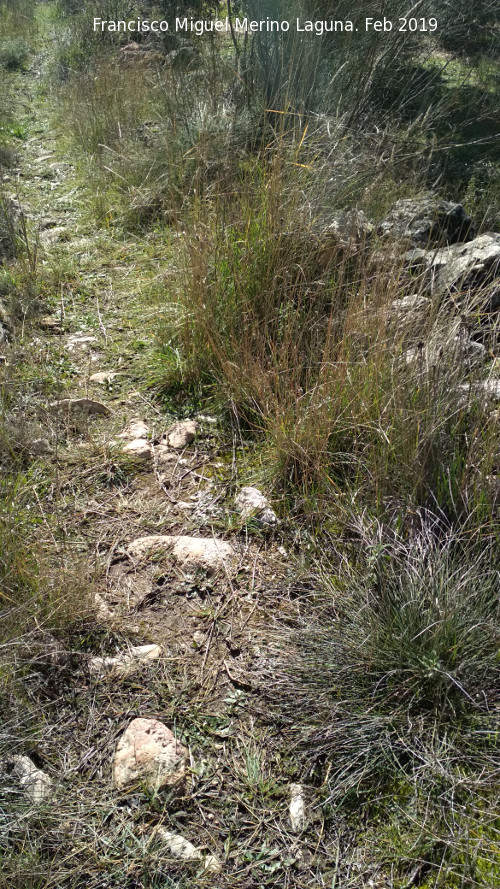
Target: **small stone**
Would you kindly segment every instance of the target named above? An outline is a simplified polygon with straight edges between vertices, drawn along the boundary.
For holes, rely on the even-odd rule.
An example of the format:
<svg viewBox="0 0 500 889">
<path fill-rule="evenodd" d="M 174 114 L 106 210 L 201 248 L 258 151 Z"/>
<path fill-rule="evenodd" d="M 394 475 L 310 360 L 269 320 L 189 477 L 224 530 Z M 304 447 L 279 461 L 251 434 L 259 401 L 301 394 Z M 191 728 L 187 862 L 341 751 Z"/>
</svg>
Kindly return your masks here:
<svg viewBox="0 0 500 889">
<path fill-rule="evenodd" d="M 156 834 L 161 837 L 169 852 L 175 857 L 183 860 L 192 861 L 202 861 L 204 869 L 208 872 L 215 873 L 220 873 L 222 869 L 222 865 L 219 859 L 215 855 L 209 854 L 205 855 L 201 850 L 193 845 L 190 841 L 179 835 L 160 827 L 157 829 Z"/>
<path fill-rule="evenodd" d="M 88 663 L 90 674 L 93 676 L 98 676 L 104 674 L 110 674 L 117 677 L 124 678 L 130 675 L 139 668 L 146 662 L 157 659 L 161 656 L 162 650 L 160 646 L 156 644 L 145 645 L 133 647 L 127 652 L 114 656 L 92 657 Z"/>
<path fill-rule="evenodd" d="M 93 344 L 97 342 L 97 337 L 90 335 L 73 335 L 67 338 L 66 347 L 69 352 L 83 351 L 87 351 Z"/>
<path fill-rule="evenodd" d="M 89 415 L 92 414 L 96 415 L 111 416 L 111 411 L 107 406 L 100 402 L 87 398 L 79 398 L 75 399 L 65 398 L 53 402 L 49 405 L 54 408 L 64 410 L 70 414 L 81 413 Z"/>
<path fill-rule="evenodd" d="M 273 526 L 278 524 L 279 520 L 269 503 L 266 497 L 255 487 L 248 486 L 241 489 L 235 499 L 235 506 L 243 519 L 255 518 L 257 522 L 263 526 Z"/>
<path fill-rule="evenodd" d="M 289 814 L 291 826 L 294 832 L 300 832 L 305 826 L 306 822 L 306 818 L 304 792 L 302 785 L 294 783 L 290 785 L 290 795 Z"/>
<path fill-rule="evenodd" d="M 50 798 L 53 792 L 53 784 L 51 778 L 44 772 L 36 767 L 30 758 L 24 755 L 17 755 L 10 758 L 8 762 L 14 773 L 19 780 L 19 785 L 29 798 L 33 804 L 39 804 Z"/>
<path fill-rule="evenodd" d="M 143 420 L 137 419 L 131 421 L 125 428 L 123 432 L 118 435 L 118 438 L 128 440 L 145 439 L 149 434 L 149 428 Z"/>
<path fill-rule="evenodd" d="M 197 425 L 195 421 L 191 420 L 187 420 L 176 423 L 164 433 L 163 437 L 170 448 L 181 449 L 191 444 L 195 437 L 197 429 Z"/>
<path fill-rule="evenodd" d="M 149 790 L 157 791 L 165 787 L 173 787 L 184 779 L 186 771 L 187 751 L 175 737 L 171 730 L 157 719 L 135 718 L 130 724 L 118 742 L 113 762 L 113 782 L 119 790 L 132 784 L 145 785 Z"/>
<path fill-rule="evenodd" d="M 151 457 L 152 453 L 151 443 L 147 440 L 142 438 L 138 438 L 131 441 L 123 447 L 123 452 L 142 458 L 146 458 Z"/>
<path fill-rule="evenodd" d="M 205 633 L 200 630 L 196 630 L 192 637 L 194 646 L 197 649 L 201 649 L 205 645 L 207 637 Z"/>
</svg>

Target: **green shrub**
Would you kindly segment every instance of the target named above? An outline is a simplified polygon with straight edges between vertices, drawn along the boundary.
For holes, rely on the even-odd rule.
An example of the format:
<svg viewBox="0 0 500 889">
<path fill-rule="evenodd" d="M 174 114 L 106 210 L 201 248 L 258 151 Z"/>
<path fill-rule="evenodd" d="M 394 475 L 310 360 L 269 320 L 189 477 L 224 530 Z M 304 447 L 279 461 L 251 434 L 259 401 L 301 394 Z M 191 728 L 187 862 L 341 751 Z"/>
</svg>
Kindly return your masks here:
<svg viewBox="0 0 500 889">
<path fill-rule="evenodd" d="M 10 71 L 23 70 L 26 68 L 29 57 L 29 48 L 26 42 L 21 37 L 11 38 L 0 41 L 0 66 Z"/>
</svg>

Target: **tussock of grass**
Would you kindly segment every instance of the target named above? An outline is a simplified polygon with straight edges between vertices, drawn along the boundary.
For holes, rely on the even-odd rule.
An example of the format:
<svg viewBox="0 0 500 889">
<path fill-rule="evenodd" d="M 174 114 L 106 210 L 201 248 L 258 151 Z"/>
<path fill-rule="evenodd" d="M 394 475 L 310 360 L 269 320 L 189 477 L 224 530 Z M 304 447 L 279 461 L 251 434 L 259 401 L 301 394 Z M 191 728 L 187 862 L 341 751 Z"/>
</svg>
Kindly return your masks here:
<svg viewBox="0 0 500 889">
<path fill-rule="evenodd" d="M 427 515 L 419 532 L 408 538 L 364 539 L 364 567 L 347 577 L 321 563 L 316 604 L 304 611 L 297 627 L 283 644 L 283 664 L 268 689 L 275 701 L 278 682 L 280 709 L 290 733 L 306 750 L 310 768 L 327 767 L 328 801 L 340 811 L 366 807 L 387 839 L 384 821 L 392 812 L 413 836 L 413 855 L 406 849 L 407 860 L 433 872 L 431 886 L 441 886 L 440 868 L 448 874 L 446 885 L 460 885 L 459 879 L 471 879 L 471 885 L 485 886 L 494 872 L 496 765 L 498 753 L 498 666 L 499 575 L 492 551 L 478 551 Z M 468 836 L 474 836 L 474 856 L 466 856 L 464 827 Z M 402 847 L 408 837 L 402 832 Z"/>
</svg>

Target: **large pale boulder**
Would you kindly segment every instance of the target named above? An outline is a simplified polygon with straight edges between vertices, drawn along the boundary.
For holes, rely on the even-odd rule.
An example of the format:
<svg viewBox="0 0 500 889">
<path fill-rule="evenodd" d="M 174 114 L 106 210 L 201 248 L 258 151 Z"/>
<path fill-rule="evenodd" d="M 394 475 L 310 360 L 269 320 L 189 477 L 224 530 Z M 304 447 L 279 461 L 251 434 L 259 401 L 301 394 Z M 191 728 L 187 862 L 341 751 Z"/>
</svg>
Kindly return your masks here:
<svg viewBox="0 0 500 889">
<path fill-rule="evenodd" d="M 133 785 L 142 785 L 154 792 L 165 787 L 172 787 L 180 783 L 186 775 L 187 750 L 175 737 L 171 730 L 157 719 L 135 718 L 130 724 L 118 742 L 113 763 L 113 781 L 118 790 Z"/>
</svg>

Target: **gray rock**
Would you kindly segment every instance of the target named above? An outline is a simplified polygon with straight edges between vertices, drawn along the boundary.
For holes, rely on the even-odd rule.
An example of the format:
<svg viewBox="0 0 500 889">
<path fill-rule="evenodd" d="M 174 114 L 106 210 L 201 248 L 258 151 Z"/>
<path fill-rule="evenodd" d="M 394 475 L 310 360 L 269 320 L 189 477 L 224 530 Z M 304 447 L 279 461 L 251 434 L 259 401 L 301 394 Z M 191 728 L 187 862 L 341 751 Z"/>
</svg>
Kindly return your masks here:
<svg viewBox="0 0 500 889">
<path fill-rule="evenodd" d="M 480 294 L 483 310 L 493 312 L 500 309 L 500 281 L 494 279 L 500 278 L 500 234 L 489 233 L 480 236 L 466 244 L 458 244 L 432 252 L 428 251 L 423 259 L 428 282 L 432 293 L 439 295 L 450 293 L 466 293 L 483 288 L 488 284 L 487 293 Z"/>
<path fill-rule="evenodd" d="M 431 195 L 418 199 L 403 199 L 396 202 L 385 219 L 379 225 L 377 230 L 380 237 L 395 239 L 405 239 L 416 247 L 442 246 L 470 240 L 474 235 L 475 229 L 473 221 L 461 204 L 442 200 Z"/>
<path fill-rule="evenodd" d="M 157 719 L 135 718 L 118 741 L 113 764 L 113 781 L 118 790 L 133 785 L 142 785 L 154 792 L 166 787 L 172 787 L 181 783 L 185 777 L 188 752 L 175 737 L 171 730 Z"/>
<path fill-rule="evenodd" d="M 248 486 L 242 488 L 238 493 L 235 499 L 235 505 L 242 518 L 246 519 L 253 518 L 261 525 L 268 527 L 277 525 L 279 520 L 266 497 L 256 487 Z"/>
</svg>

